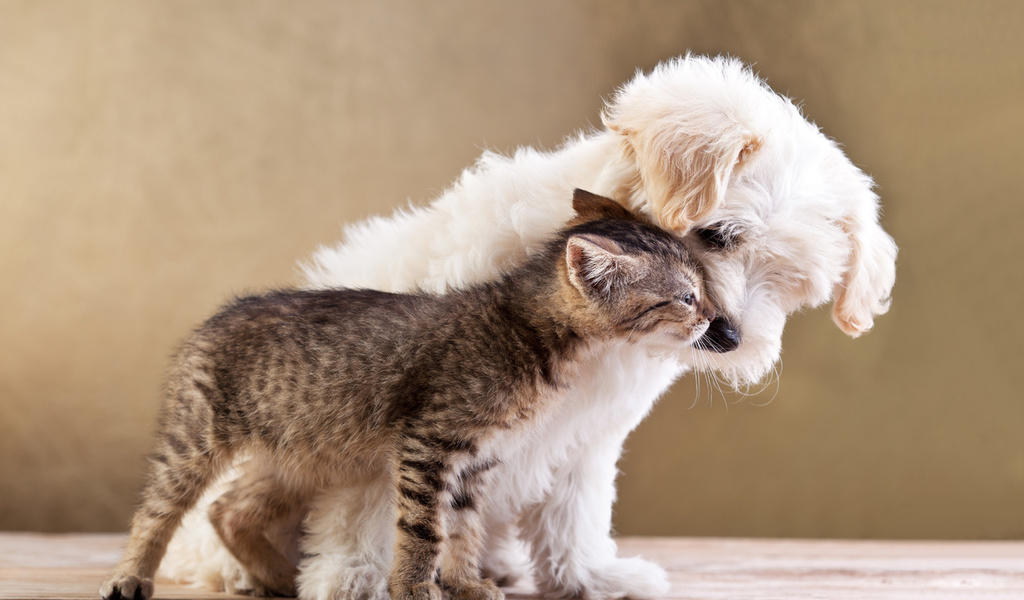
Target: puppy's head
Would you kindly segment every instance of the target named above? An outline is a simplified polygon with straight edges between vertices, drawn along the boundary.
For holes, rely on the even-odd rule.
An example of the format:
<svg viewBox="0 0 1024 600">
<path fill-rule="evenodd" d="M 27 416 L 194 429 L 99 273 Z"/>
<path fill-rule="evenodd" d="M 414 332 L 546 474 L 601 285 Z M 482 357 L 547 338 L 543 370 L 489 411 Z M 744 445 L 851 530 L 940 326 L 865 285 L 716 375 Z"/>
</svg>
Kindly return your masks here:
<svg viewBox="0 0 1024 600">
<path fill-rule="evenodd" d="M 622 137 L 622 149 L 640 168 L 637 174 L 651 213 L 663 227 L 682 233 L 689 229 L 693 223 L 710 215 L 723 203 L 730 182 L 762 145 L 762 134 L 742 111 L 751 107 L 741 106 L 730 97 L 736 74 L 722 70 L 716 62 L 690 58 L 664 64 L 647 75 L 641 74 L 620 90 L 602 114 L 602 123 Z"/>
<path fill-rule="evenodd" d="M 780 354 L 782 332 L 787 316 L 796 310 L 833 300 L 833 319 L 843 332 L 855 337 L 871 328 L 875 316 L 886 312 L 895 276 L 896 245 L 878 224 L 878 200 L 871 181 L 787 99 L 777 94 L 737 60 L 688 56 L 661 65 L 649 74 L 640 74 L 617 93 L 603 115 L 604 122 L 619 138 L 624 163 L 631 165 L 616 182 L 606 182 L 606 187 L 617 187 L 629 206 L 650 215 L 658 224 L 686 238 L 707 277 L 708 292 L 720 315 L 706 335 L 702 347 L 686 357 L 694 367 L 715 369 L 737 384 L 756 382 L 772 369 Z"/>
</svg>

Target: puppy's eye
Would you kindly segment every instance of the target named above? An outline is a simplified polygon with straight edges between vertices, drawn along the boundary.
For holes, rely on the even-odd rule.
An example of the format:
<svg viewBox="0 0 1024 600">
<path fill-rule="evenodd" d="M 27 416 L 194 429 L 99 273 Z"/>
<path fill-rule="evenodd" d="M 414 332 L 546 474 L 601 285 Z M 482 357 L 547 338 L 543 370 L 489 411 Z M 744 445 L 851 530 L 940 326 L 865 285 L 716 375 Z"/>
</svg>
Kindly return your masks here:
<svg viewBox="0 0 1024 600">
<path fill-rule="evenodd" d="M 699 239 L 706 245 L 714 249 L 719 250 L 727 249 L 736 244 L 736 238 L 735 234 L 726 229 L 723 224 L 719 223 L 705 228 L 697 229 L 695 232 Z"/>
</svg>

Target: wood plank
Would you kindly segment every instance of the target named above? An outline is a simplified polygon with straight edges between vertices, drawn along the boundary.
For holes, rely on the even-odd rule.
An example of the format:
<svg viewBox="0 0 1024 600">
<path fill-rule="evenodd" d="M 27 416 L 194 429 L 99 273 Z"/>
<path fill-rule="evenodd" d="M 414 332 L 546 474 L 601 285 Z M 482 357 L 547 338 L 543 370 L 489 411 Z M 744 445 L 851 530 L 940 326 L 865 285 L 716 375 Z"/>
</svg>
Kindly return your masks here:
<svg viewBox="0 0 1024 600">
<path fill-rule="evenodd" d="M 667 598 L 693 600 L 804 600 L 819 599 L 840 600 L 965 599 L 978 598 L 1024 600 L 1024 542 L 923 542 L 657 538 L 623 538 L 619 540 L 621 556 L 643 555 L 668 569 L 673 586 Z M 0 599 L 96 600 L 99 586 L 118 560 L 126 536 L 95 534 L 58 535 L 4 533 L 0 535 Z M 244 598 L 161 580 L 157 581 L 157 598 L 198 600 Z M 510 599 L 523 600 L 536 597 L 521 590 L 510 590 Z"/>
<path fill-rule="evenodd" d="M 119 560 L 127 536 L 120 534 L 66 534 L 0 533 L 0 599 L 49 600 L 98 600 L 100 586 Z M 157 599 L 198 600 L 216 599 L 220 600 L 243 599 L 252 600 L 251 597 L 226 594 L 159 579 L 155 582 Z"/>
<path fill-rule="evenodd" d="M 620 540 L 620 555 L 640 554 L 665 566 L 669 572 L 673 586 L 670 598 L 705 600 L 823 599 L 836 600 L 898 599 L 961 600 L 972 598 L 1024 599 L 1024 542 L 924 542 L 648 538 Z"/>
</svg>

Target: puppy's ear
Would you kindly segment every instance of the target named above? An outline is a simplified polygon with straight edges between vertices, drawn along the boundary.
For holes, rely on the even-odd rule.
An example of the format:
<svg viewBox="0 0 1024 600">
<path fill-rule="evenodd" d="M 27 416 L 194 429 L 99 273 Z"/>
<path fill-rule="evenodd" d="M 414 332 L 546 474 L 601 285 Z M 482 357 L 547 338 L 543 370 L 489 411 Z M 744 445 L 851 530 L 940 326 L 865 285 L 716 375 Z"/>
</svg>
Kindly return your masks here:
<svg viewBox="0 0 1024 600">
<path fill-rule="evenodd" d="M 580 234 L 569 237 L 566 248 L 566 261 L 570 283 L 586 296 L 594 295 L 607 296 L 613 287 L 630 282 L 641 267 L 636 259 L 626 254 L 617 243 L 607 237 L 590 234 Z"/>
<path fill-rule="evenodd" d="M 662 227 L 682 232 L 717 208 L 723 201 L 730 182 L 744 166 L 756 158 L 764 144 L 772 120 L 761 106 L 766 96 L 776 97 L 754 73 L 737 60 L 725 57 L 708 58 L 687 55 L 661 64 L 647 74 L 641 73 L 618 90 L 602 115 L 603 124 L 621 136 L 626 163 L 635 163 L 639 179 L 632 184 L 641 187 L 648 199 L 650 211 Z"/>
<path fill-rule="evenodd" d="M 640 111 L 628 113 L 613 106 L 601 116 L 606 126 L 624 137 L 627 152 L 632 154 L 636 161 L 642 185 L 649 199 L 651 211 L 661 226 L 681 233 L 717 208 L 722 202 L 731 179 L 758 151 L 762 144 L 761 138 L 743 124 L 725 115 L 696 115 L 692 122 L 671 115 Z"/>
<path fill-rule="evenodd" d="M 599 219 L 621 219 L 636 220 L 630 212 L 611 198 L 602 196 L 580 189 L 575 189 L 573 196 L 572 204 L 577 216 L 573 221 L 574 224 Z"/>
<path fill-rule="evenodd" d="M 869 191 L 870 198 L 860 198 L 852 204 L 856 210 L 843 219 L 842 226 L 850 241 L 850 252 L 846 270 L 841 281 L 833 291 L 833 320 L 840 329 L 852 337 L 856 337 L 869 330 L 873 325 L 874 316 L 884 314 L 890 306 L 890 295 L 895 279 L 895 263 L 897 248 L 894 241 L 881 227 L 878 222 L 877 197 Z"/>
</svg>

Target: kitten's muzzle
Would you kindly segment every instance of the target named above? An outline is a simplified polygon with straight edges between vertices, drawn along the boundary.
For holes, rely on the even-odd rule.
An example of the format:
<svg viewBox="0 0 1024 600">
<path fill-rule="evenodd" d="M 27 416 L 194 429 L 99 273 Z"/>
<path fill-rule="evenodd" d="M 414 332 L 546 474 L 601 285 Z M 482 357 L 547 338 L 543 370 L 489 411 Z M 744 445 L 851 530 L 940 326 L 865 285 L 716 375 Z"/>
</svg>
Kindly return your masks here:
<svg viewBox="0 0 1024 600">
<path fill-rule="evenodd" d="M 729 352 L 737 349 L 741 340 L 741 335 L 738 328 L 730 321 L 724 317 L 718 317 L 712 320 L 707 330 L 700 340 L 700 346 L 714 352 L 721 353 Z"/>
</svg>

